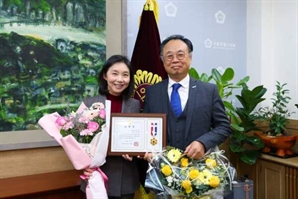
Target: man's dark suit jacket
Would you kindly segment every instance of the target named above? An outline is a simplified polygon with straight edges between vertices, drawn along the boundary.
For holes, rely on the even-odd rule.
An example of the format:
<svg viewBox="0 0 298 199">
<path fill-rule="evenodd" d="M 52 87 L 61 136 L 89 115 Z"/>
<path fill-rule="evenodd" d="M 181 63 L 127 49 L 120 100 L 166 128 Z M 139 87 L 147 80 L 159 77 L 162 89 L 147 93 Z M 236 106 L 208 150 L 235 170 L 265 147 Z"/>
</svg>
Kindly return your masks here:
<svg viewBox="0 0 298 199">
<path fill-rule="evenodd" d="M 218 92 L 217 86 L 213 84 L 202 82 L 196 79 L 190 78 L 188 102 L 186 104 L 186 121 L 184 137 L 184 141 L 185 145 L 183 151 L 192 141 L 196 140 L 202 143 L 205 147 L 206 151 L 215 146 L 220 144 L 226 140 L 226 138 L 231 134 L 230 122 L 226 114 L 224 106 Z M 170 103 L 168 93 L 168 79 L 148 87 L 146 89 L 144 108 L 145 113 L 167 113 L 167 125 L 171 122 L 175 122 L 177 118 L 173 118 L 173 112 Z M 167 145 L 175 146 L 171 138 L 171 132 L 169 128 L 167 128 L 167 135 L 168 139 Z"/>
</svg>

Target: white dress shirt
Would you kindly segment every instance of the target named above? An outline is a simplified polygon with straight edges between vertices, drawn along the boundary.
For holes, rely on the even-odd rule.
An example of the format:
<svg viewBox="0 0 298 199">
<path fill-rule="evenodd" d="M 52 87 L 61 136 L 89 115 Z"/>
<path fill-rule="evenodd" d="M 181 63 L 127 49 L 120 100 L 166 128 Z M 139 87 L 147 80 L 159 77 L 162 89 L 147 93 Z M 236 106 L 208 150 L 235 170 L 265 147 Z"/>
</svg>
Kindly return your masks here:
<svg viewBox="0 0 298 199">
<path fill-rule="evenodd" d="M 188 98 L 189 90 L 189 84 L 190 78 L 188 74 L 186 77 L 179 82 L 176 82 L 169 78 L 168 91 L 169 100 L 171 100 L 172 86 L 172 85 L 176 83 L 180 83 L 181 85 L 181 86 L 178 90 L 179 95 L 180 95 L 182 110 L 183 111 L 187 102 Z"/>
</svg>

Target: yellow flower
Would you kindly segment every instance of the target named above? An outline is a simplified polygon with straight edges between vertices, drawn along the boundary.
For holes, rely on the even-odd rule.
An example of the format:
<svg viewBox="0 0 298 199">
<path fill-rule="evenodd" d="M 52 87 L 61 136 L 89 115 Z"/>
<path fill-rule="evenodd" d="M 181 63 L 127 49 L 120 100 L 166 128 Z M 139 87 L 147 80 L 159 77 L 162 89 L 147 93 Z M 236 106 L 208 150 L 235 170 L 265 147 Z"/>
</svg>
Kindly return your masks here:
<svg viewBox="0 0 298 199">
<path fill-rule="evenodd" d="M 189 178 L 193 180 L 194 179 L 198 178 L 199 174 L 199 171 L 196 169 L 191 169 L 189 173 Z"/>
<path fill-rule="evenodd" d="M 185 190 L 187 194 L 191 193 L 193 190 L 191 186 L 190 188 Z"/>
<path fill-rule="evenodd" d="M 219 186 L 220 182 L 220 180 L 218 176 L 212 176 L 209 181 L 210 182 L 210 186 L 212 186 L 214 188 Z"/>
<path fill-rule="evenodd" d="M 208 168 L 213 168 L 217 166 L 216 160 L 208 158 L 209 159 L 205 159 L 207 160 L 205 161 Z"/>
<path fill-rule="evenodd" d="M 172 174 L 172 170 L 170 166 L 168 165 L 164 165 L 166 166 L 163 166 L 161 170 L 164 175 L 167 176 L 171 175 Z"/>
<path fill-rule="evenodd" d="M 171 162 L 176 163 L 180 158 L 182 154 L 179 149 L 172 149 L 168 152 L 167 157 Z"/>
<path fill-rule="evenodd" d="M 192 188 L 190 180 L 183 180 L 181 183 L 181 185 L 185 190 L 187 194 L 191 193 L 192 192 Z"/>
<path fill-rule="evenodd" d="M 180 162 L 182 167 L 187 167 L 189 163 L 188 160 L 188 158 L 181 158 Z"/>
<path fill-rule="evenodd" d="M 209 181 L 212 176 L 212 173 L 208 170 L 207 169 L 203 170 L 202 172 L 200 172 L 198 177 L 201 182 L 205 184 L 209 184 Z"/>
</svg>

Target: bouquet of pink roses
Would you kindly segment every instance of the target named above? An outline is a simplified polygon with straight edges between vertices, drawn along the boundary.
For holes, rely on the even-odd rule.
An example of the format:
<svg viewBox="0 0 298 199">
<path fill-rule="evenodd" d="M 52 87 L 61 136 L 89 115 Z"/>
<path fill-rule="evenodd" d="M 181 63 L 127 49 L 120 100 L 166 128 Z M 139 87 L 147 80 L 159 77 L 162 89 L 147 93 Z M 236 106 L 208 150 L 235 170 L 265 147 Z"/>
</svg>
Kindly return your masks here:
<svg viewBox="0 0 298 199">
<path fill-rule="evenodd" d="M 75 169 L 80 170 L 87 168 L 94 168 L 94 172 L 89 180 L 86 189 L 87 199 L 92 198 L 107 199 L 107 176 L 98 168 L 105 163 L 107 152 L 109 137 L 109 122 L 111 107 L 111 102 L 106 99 L 105 104 L 101 103 L 94 103 L 91 107 L 87 108 L 83 102 L 76 112 L 72 112 L 64 116 L 60 116 L 57 112 L 43 116 L 38 122 L 41 127 L 61 145 L 72 163 Z M 85 176 L 81 175 L 81 179 L 85 179 Z"/>
<path fill-rule="evenodd" d="M 57 126 L 61 128 L 60 131 L 61 135 L 64 137 L 68 135 L 72 135 L 79 143 L 90 143 L 95 136 L 97 136 L 97 134 L 101 132 L 102 127 L 105 123 L 106 112 L 104 107 L 104 103 L 98 102 L 93 104 L 90 108 L 86 108 L 81 112 L 72 112 L 69 114 L 65 116 L 58 116 L 56 122 Z"/>
</svg>

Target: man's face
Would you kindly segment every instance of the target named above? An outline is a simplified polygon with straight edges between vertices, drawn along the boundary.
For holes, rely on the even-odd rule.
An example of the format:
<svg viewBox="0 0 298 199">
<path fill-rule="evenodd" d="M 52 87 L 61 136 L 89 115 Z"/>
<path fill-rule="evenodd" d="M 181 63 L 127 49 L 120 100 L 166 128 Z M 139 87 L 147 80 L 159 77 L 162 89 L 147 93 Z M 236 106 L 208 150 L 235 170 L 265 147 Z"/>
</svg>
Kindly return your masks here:
<svg viewBox="0 0 298 199">
<path fill-rule="evenodd" d="M 168 74 L 170 78 L 177 82 L 183 79 L 188 73 L 190 66 L 192 58 L 192 54 L 188 52 L 188 48 L 186 44 L 183 41 L 179 40 L 170 40 L 164 47 L 162 54 L 163 58 L 163 62 L 165 69 Z"/>
</svg>

